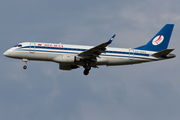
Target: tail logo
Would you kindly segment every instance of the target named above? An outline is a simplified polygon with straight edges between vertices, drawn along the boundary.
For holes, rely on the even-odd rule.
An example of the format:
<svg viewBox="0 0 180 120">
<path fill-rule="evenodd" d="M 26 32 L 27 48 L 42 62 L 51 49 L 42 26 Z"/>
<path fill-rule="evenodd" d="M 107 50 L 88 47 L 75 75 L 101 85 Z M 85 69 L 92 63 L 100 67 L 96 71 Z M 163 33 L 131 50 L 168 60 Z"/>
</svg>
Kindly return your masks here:
<svg viewBox="0 0 180 120">
<path fill-rule="evenodd" d="M 162 35 L 158 35 L 160 36 L 155 37 L 152 42 L 153 45 L 160 45 L 158 44 L 162 43 L 163 39 L 164 41 L 164 36 Z"/>
</svg>

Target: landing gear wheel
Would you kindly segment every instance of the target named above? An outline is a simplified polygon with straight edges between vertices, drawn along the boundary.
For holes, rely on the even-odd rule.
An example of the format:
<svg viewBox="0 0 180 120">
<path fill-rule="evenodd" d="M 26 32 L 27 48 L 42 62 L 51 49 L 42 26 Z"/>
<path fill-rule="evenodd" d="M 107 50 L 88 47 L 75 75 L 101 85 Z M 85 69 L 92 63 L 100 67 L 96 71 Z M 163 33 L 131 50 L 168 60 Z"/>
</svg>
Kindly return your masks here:
<svg viewBox="0 0 180 120">
<path fill-rule="evenodd" d="M 22 59 L 22 61 L 26 63 L 25 64 L 23 67 L 23 69 L 27 69 L 27 65 L 28 59 Z"/>
<path fill-rule="evenodd" d="M 89 74 L 89 70 L 84 70 L 84 75 L 88 75 Z"/>
<path fill-rule="evenodd" d="M 84 75 L 88 75 L 90 70 L 91 70 L 91 68 L 90 63 L 85 62 L 85 65 L 83 67 L 85 68 L 84 73 Z"/>
<path fill-rule="evenodd" d="M 25 65 L 24 64 L 23 69 L 27 69 L 27 66 Z"/>
</svg>

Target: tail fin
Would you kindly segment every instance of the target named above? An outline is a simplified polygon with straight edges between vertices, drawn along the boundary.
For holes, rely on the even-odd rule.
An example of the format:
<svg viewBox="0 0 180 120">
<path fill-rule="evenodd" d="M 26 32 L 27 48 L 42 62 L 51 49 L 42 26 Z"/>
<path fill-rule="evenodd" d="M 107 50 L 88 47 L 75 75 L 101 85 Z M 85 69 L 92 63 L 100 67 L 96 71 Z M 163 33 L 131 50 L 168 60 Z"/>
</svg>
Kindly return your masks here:
<svg viewBox="0 0 180 120">
<path fill-rule="evenodd" d="M 141 50 L 156 51 L 161 51 L 167 49 L 171 35 L 173 30 L 174 24 L 166 24 L 151 40 L 145 45 L 140 47 L 134 48 L 137 49 Z"/>
</svg>

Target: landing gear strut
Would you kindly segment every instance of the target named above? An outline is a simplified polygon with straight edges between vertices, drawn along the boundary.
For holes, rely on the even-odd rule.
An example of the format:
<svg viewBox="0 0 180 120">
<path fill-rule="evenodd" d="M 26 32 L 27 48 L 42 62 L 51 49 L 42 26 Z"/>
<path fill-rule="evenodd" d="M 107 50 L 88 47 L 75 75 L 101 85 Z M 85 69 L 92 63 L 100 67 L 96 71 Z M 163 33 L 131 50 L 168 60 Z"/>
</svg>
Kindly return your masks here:
<svg viewBox="0 0 180 120">
<path fill-rule="evenodd" d="M 85 63 L 84 69 L 85 67 L 85 69 L 83 73 L 85 74 L 83 75 L 88 75 L 91 68 L 90 64 L 89 63 Z"/>
<path fill-rule="evenodd" d="M 23 67 L 23 69 L 27 69 L 27 65 L 28 59 L 22 59 L 22 61 L 26 63 L 25 64 Z"/>
</svg>

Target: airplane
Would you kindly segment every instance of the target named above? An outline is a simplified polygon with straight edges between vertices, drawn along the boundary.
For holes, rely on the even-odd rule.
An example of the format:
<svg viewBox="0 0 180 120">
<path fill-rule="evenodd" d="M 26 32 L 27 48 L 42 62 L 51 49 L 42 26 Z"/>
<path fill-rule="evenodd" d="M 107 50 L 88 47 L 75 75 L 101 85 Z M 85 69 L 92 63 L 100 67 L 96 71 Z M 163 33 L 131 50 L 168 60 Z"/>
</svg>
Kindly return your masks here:
<svg viewBox="0 0 180 120">
<path fill-rule="evenodd" d="M 174 24 L 166 24 L 148 43 L 142 46 L 134 48 L 122 48 L 108 47 L 112 42 L 115 37 L 115 35 L 112 36 L 109 41 L 108 41 L 97 46 L 87 46 L 79 45 L 61 44 L 50 43 L 30 42 L 23 42 L 16 45 L 4 52 L 4 56 L 17 59 L 22 59 L 22 61 L 26 64 L 22 67 L 27 70 L 27 62 L 31 60 L 44 61 L 50 61 L 54 62 L 59 63 L 59 69 L 62 70 L 69 70 L 76 69 L 83 65 L 84 69 L 84 75 L 88 75 L 92 67 L 94 68 L 98 68 L 98 66 L 104 65 L 108 66 L 123 65 L 137 64 L 139 63 L 156 61 L 170 59 L 170 58 L 174 58 L 176 56 L 173 54 L 169 54 L 175 49 L 167 49 L 171 35 L 173 30 Z"/>
</svg>

